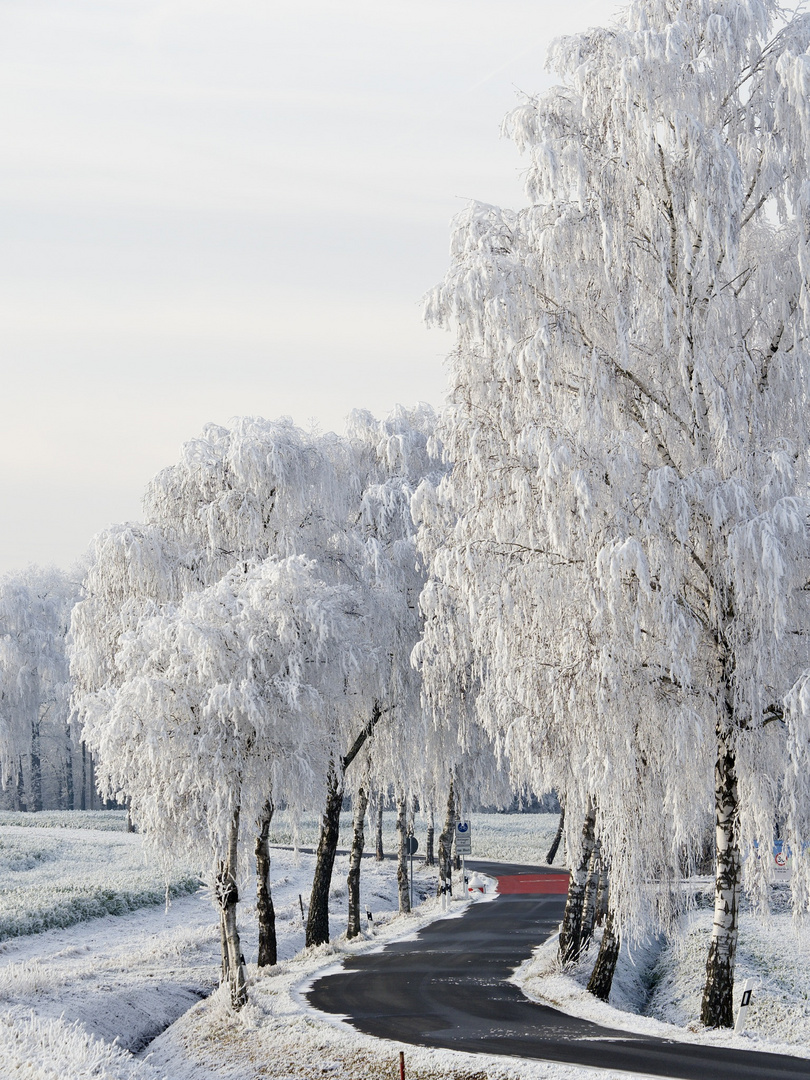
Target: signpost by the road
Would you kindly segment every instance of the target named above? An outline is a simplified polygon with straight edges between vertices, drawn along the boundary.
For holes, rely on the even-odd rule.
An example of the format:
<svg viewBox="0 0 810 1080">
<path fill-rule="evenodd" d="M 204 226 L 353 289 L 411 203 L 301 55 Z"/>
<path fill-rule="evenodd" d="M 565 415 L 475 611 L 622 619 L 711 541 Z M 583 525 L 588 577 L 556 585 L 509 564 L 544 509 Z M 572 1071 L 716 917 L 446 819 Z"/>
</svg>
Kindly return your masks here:
<svg viewBox="0 0 810 1080">
<path fill-rule="evenodd" d="M 773 848 L 771 870 L 772 881 L 777 884 L 782 883 L 789 883 L 791 876 L 791 854 L 790 850 L 785 842 L 781 840 L 774 841 Z"/>
<path fill-rule="evenodd" d="M 472 854 L 471 847 L 471 826 L 469 820 L 459 820 L 456 824 L 455 834 L 456 854 L 461 857 L 462 865 L 462 873 L 463 893 L 467 896 L 466 883 L 465 867 L 464 863 L 465 857 Z"/>
<path fill-rule="evenodd" d="M 413 911 L 413 855 L 418 849 L 418 840 L 411 832 L 406 838 L 406 851 L 410 858 L 410 872 L 409 876 L 410 896 L 410 907 Z"/>
<path fill-rule="evenodd" d="M 751 1002 L 752 993 L 754 986 L 754 979 L 747 979 L 744 984 L 740 1005 L 734 1029 L 735 1033 L 739 1034 L 744 1030 L 746 1015 Z"/>
</svg>

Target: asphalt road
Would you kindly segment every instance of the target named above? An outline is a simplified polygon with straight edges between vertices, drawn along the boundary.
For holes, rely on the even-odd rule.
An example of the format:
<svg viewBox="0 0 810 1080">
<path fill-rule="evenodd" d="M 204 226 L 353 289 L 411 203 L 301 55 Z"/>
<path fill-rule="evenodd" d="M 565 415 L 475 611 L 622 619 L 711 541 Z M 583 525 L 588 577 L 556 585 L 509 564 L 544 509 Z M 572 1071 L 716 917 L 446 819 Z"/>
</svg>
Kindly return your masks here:
<svg viewBox="0 0 810 1080">
<path fill-rule="evenodd" d="M 306 996 L 315 1008 L 343 1016 L 357 1029 L 371 1035 L 429 1047 L 539 1059 L 688 1080 L 777 1080 L 810 1079 L 810 1061 L 793 1057 L 711 1047 L 643 1036 L 604 1028 L 526 999 L 507 979 L 541 941 L 557 931 L 564 906 L 564 894 L 517 891 L 500 895 L 496 901 L 471 905 L 461 918 L 439 920 L 425 927 L 414 940 L 389 945 L 382 952 L 358 956 L 344 962 L 344 970 L 317 980 Z M 504 888 L 554 888 L 553 870 L 545 884 L 538 868 L 474 862 L 467 865 L 500 877 L 513 877 Z M 513 876 L 531 874 L 533 882 Z"/>
</svg>

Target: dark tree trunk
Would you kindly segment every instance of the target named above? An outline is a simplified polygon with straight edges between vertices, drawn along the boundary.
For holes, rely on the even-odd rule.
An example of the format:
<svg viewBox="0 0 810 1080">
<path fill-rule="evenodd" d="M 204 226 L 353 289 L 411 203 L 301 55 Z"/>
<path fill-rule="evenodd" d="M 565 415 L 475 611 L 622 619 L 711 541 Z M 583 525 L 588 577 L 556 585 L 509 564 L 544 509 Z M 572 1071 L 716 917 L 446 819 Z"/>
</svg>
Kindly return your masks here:
<svg viewBox="0 0 810 1080">
<path fill-rule="evenodd" d="M 600 863 L 599 880 L 597 892 L 596 905 L 595 922 L 597 926 L 603 925 L 608 913 L 609 889 L 609 877 L 607 861 L 600 853 Z"/>
<path fill-rule="evenodd" d="M 18 766 L 18 773 L 16 789 L 16 809 L 26 812 L 28 808 L 26 798 L 23 771 L 21 759 Z"/>
<path fill-rule="evenodd" d="M 397 877 L 399 897 L 399 913 L 409 913 L 411 909 L 410 904 L 409 883 L 407 857 L 407 839 L 408 835 L 406 817 L 407 801 L 404 795 L 397 798 L 397 815 L 396 826 L 398 837 Z"/>
<path fill-rule="evenodd" d="M 277 947 L 274 906 L 269 881 L 270 863 L 269 832 L 275 806 L 270 798 L 264 805 L 259 822 L 259 829 L 255 844 L 255 850 L 257 874 L 257 913 L 259 933 L 257 966 L 274 966 L 277 962 Z"/>
<path fill-rule="evenodd" d="M 425 866 L 435 866 L 434 840 L 435 830 L 434 811 L 431 805 L 429 812 L 429 818 L 427 832 L 425 862 Z"/>
<path fill-rule="evenodd" d="M 582 913 L 589 865 L 594 843 L 595 810 L 590 799 L 584 822 L 578 862 L 571 867 L 567 900 L 559 937 L 559 958 L 564 965 L 575 963 L 581 952 L 581 933 Z"/>
<path fill-rule="evenodd" d="M 347 770 L 363 746 L 372 735 L 383 714 L 383 710 L 378 701 L 374 701 L 370 718 L 358 734 L 348 751 L 340 761 L 339 773 L 335 761 L 331 761 L 327 781 L 327 802 L 321 825 L 305 940 L 306 947 L 327 943 L 329 939 L 328 899 L 339 832 L 339 818 L 343 795 L 344 779 Z"/>
<path fill-rule="evenodd" d="M 89 801 L 91 810 L 95 809 L 96 794 L 95 777 L 95 769 L 93 757 L 91 753 L 89 764 Z"/>
<path fill-rule="evenodd" d="M 440 834 L 438 849 L 439 875 L 438 894 L 452 894 L 452 849 L 455 824 L 455 796 L 453 780 L 451 775 L 445 822 L 443 830 Z"/>
<path fill-rule="evenodd" d="M 613 913 L 609 909 L 606 920 L 602 940 L 596 962 L 587 986 L 587 990 L 603 1001 L 608 1001 L 619 952 L 620 940 L 618 933 L 614 930 L 614 920 Z"/>
<path fill-rule="evenodd" d="M 384 861 L 383 838 L 383 794 L 379 791 L 378 796 L 376 826 L 376 833 L 375 860 L 379 862 Z"/>
<path fill-rule="evenodd" d="M 30 765 L 30 809 L 36 812 L 42 811 L 42 788 L 40 749 L 40 725 L 38 720 L 32 723 L 31 738 Z"/>
<path fill-rule="evenodd" d="M 554 861 L 562 839 L 564 830 L 565 811 L 564 806 L 561 811 L 557 831 L 547 854 L 546 859 L 547 865 L 552 865 Z"/>
<path fill-rule="evenodd" d="M 307 921 L 305 942 L 307 946 L 321 945 L 329 941 L 329 924 L 328 901 L 336 850 L 339 834 L 339 823 L 343 794 L 343 778 L 338 776 L 334 763 L 331 763 L 327 780 L 327 799 L 321 822 L 315 869 Z"/>
<path fill-rule="evenodd" d="M 67 808 L 72 811 L 75 807 L 75 799 L 73 769 L 73 750 L 71 730 L 69 722 L 66 727 L 65 762 L 65 772 L 66 792 Z"/>
<path fill-rule="evenodd" d="M 81 786 L 80 809 L 84 812 L 87 808 L 87 801 L 86 797 L 87 787 L 87 759 L 86 744 L 82 740 L 81 747 L 81 771 L 82 781 Z"/>
<path fill-rule="evenodd" d="M 714 916 L 711 940 L 706 969 L 706 978 L 701 1009 L 701 1023 L 712 1028 L 733 1026 L 733 979 L 738 930 L 738 917 L 741 865 L 738 834 L 739 801 L 735 758 L 731 743 L 731 727 L 718 724 L 717 731 L 718 753 L 715 769 L 715 806 L 716 874 Z M 732 717 L 731 692 L 726 690 L 726 712 Z"/>
<path fill-rule="evenodd" d="M 247 1001 L 246 975 L 238 931 L 236 910 L 239 899 L 237 885 L 237 862 L 239 823 L 239 807 L 234 810 L 228 833 L 228 847 L 227 860 L 221 863 L 217 879 L 217 894 L 221 915 L 221 938 L 223 946 L 223 957 L 222 968 L 230 985 L 231 1004 L 234 1009 L 240 1009 Z"/>
<path fill-rule="evenodd" d="M 589 863 L 582 913 L 580 933 L 580 952 L 587 949 L 592 938 L 596 915 L 597 892 L 598 888 L 601 868 L 600 843 L 597 839 L 594 846 Z"/>
<path fill-rule="evenodd" d="M 349 867 L 347 878 L 348 900 L 348 915 L 347 938 L 353 938 L 359 936 L 361 928 L 360 893 L 360 881 L 361 863 L 364 846 L 364 820 L 368 804 L 368 796 L 365 788 L 361 786 L 358 790 L 355 802 L 353 816 L 353 833 Z"/>
</svg>

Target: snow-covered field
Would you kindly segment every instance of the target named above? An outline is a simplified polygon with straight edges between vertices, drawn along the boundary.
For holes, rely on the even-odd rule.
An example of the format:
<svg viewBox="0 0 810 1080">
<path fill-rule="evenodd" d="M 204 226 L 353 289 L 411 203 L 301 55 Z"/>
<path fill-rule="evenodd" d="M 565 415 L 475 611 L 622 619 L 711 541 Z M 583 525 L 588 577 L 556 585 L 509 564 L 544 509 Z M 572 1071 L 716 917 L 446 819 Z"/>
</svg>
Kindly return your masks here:
<svg viewBox="0 0 810 1080">
<path fill-rule="evenodd" d="M 30 813 L 17 811 L 0 811 L 0 826 L 15 826 L 33 828 L 71 828 L 90 829 L 100 831 L 126 832 L 127 815 L 126 811 L 114 810 L 94 810 L 83 811 L 75 810 L 73 811 L 43 811 Z"/>
<path fill-rule="evenodd" d="M 168 887 L 169 897 L 195 891 L 199 886 L 199 877 L 193 865 L 175 866 L 168 884 L 158 869 L 145 863 L 140 837 L 128 833 L 57 827 L 33 828 L 8 825 L 0 829 L 0 940 L 57 927 L 63 927 L 107 914 L 118 915 L 164 901 Z"/>
<path fill-rule="evenodd" d="M 547 813 L 527 814 L 470 813 L 469 817 L 471 824 L 473 859 L 535 864 L 545 864 L 546 855 L 557 830 L 560 815 Z M 319 822 L 315 815 L 304 815 L 296 826 L 287 813 L 277 813 L 271 828 L 271 842 L 280 845 L 292 845 L 297 841 L 300 847 L 314 846 L 317 840 Z M 392 811 L 385 811 L 383 817 L 383 842 L 385 853 L 396 852 L 397 840 L 395 828 L 396 814 Z M 419 843 L 419 855 L 423 854 L 426 846 L 427 819 L 417 813 L 414 823 L 414 833 Z M 351 814 L 343 813 L 341 820 L 339 847 L 348 848 L 351 843 Z M 373 850 L 374 836 L 367 826 L 366 850 Z M 554 865 L 564 865 L 564 846 L 560 845 Z M 435 826 L 435 844 L 437 848 L 442 822 L 437 814 Z"/>
</svg>

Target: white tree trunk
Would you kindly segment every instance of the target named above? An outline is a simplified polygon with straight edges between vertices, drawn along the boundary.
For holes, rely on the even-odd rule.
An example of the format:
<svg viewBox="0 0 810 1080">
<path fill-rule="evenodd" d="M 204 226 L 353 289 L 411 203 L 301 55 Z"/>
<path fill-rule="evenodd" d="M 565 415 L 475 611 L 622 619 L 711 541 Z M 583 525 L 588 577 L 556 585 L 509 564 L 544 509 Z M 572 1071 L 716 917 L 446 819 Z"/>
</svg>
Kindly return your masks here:
<svg viewBox="0 0 810 1080">
<path fill-rule="evenodd" d="M 716 868 L 715 901 L 712 934 L 706 969 L 706 978 L 701 1009 L 701 1022 L 708 1027 L 733 1027 L 733 974 L 738 932 L 738 917 L 741 864 L 737 827 L 739 802 L 735 758 L 730 743 L 731 732 L 728 726 L 718 724 L 717 735 L 718 752 L 715 770 L 715 810 Z"/>
<path fill-rule="evenodd" d="M 566 965 L 576 962 L 581 952 L 581 931 L 582 915 L 589 865 L 594 845 L 595 809 L 590 799 L 583 826 L 580 851 L 577 863 L 571 867 L 567 900 L 559 940 L 559 956 L 562 963 Z"/>
<path fill-rule="evenodd" d="M 353 823 L 353 835 L 349 867 L 347 878 L 348 896 L 348 917 L 347 938 L 353 938 L 359 935 L 361 931 L 360 892 L 360 876 L 362 855 L 364 846 L 364 820 L 368 804 L 368 796 L 365 788 L 361 786 L 358 790 L 354 806 Z"/>
<path fill-rule="evenodd" d="M 223 947 L 222 970 L 230 985 L 231 1003 L 234 1009 L 240 1009 L 247 1001 L 246 975 L 237 924 L 236 909 L 239 897 L 236 880 L 239 825 L 239 807 L 234 810 L 228 833 L 227 858 L 220 866 L 217 882 L 217 893 L 221 914 L 221 938 Z"/>
</svg>

